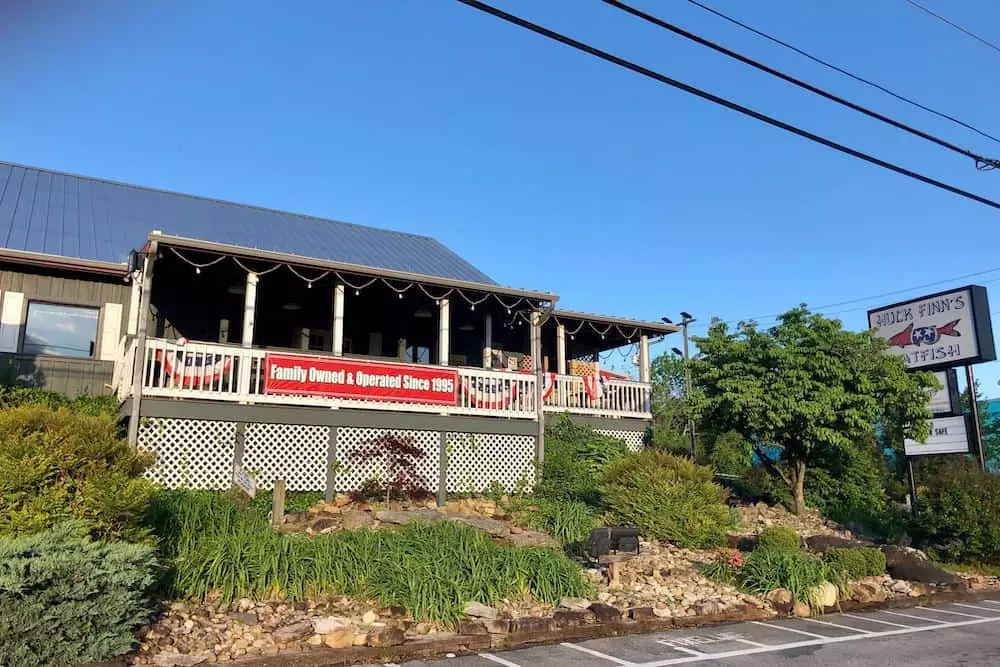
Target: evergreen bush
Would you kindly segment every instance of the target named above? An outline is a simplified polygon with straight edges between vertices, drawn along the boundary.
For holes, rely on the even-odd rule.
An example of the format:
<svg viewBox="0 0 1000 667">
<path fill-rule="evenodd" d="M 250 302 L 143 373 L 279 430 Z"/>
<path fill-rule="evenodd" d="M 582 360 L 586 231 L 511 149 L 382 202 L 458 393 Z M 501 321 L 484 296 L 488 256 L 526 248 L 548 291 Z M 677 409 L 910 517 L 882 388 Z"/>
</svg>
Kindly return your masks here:
<svg viewBox="0 0 1000 667">
<path fill-rule="evenodd" d="M 868 547 L 846 548 L 831 547 L 823 554 L 823 559 L 827 564 L 840 568 L 849 579 L 858 579 L 870 576 L 878 576 L 884 574 L 886 570 L 886 556 L 880 549 Z"/>
<path fill-rule="evenodd" d="M 545 444 L 545 455 L 541 477 L 535 491 L 536 497 L 557 501 L 579 501 L 596 508 L 600 503 L 599 477 L 605 466 L 628 455 L 629 450 L 621 440 L 600 434 L 588 427 L 575 424 L 564 414 L 546 429 Z"/>
<path fill-rule="evenodd" d="M 922 545 L 935 551 L 937 555 L 948 560 L 996 565 L 1000 563 L 1000 477 L 982 472 L 974 461 L 955 458 L 942 464 L 934 475 L 927 478 L 919 495 L 919 508 L 916 527 Z"/>
<path fill-rule="evenodd" d="M 148 455 L 138 452 L 121 439 L 114 418 L 108 415 L 91 416 L 74 413 L 65 408 L 51 408 L 36 403 L 0 410 L 0 534 L 19 536 L 43 530 L 69 518 L 86 521 L 95 537 L 140 542 L 148 536 L 139 523 L 155 487 L 141 476 L 152 460 Z"/>
<path fill-rule="evenodd" d="M 800 550 L 801 546 L 801 540 L 798 534 L 794 529 L 784 526 L 772 526 L 766 528 L 759 534 L 755 549 L 788 552 L 796 552 Z"/>
<path fill-rule="evenodd" d="M 86 527 L 78 522 L 66 522 L 46 531 L 25 537 L 0 537 L 0 664 L 4 667 L 36 667 L 40 665 L 68 665 L 107 660 L 125 653 L 133 647 L 135 628 L 148 617 L 147 592 L 152 583 L 155 561 L 151 547 L 131 544 L 94 542 L 85 536 Z"/>
<path fill-rule="evenodd" d="M 635 526 L 645 538 L 659 540 L 668 540 L 680 546 L 699 548 L 717 546 L 723 542 L 730 519 L 725 490 L 714 482 L 711 468 L 697 465 L 687 459 L 656 450 L 647 449 L 612 462 L 605 469 L 600 488 L 610 519 L 618 524 Z"/>
</svg>

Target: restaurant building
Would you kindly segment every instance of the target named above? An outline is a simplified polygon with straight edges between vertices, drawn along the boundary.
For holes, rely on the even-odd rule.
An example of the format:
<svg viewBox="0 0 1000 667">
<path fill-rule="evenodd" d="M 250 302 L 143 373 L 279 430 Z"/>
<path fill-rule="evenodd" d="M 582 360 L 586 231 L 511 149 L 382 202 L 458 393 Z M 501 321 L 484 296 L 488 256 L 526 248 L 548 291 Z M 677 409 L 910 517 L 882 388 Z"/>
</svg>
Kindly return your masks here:
<svg viewBox="0 0 1000 667">
<path fill-rule="evenodd" d="M 649 342 L 679 330 L 675 325 L 562 310 L 554 293 L 502 286 L 432 238 L 0 162 L 0 349 L 4 382 L 43 387 L 71 394 L 113 392 L 119 398 L 130 441 L 158 454 L 150 477 L 168 486 L 226 488 L 236 468 L 250 472 L 263 489 L 279 478 L 292 490 L 350 491 L 379 473 L 378 464 L 345 466 L 345 454 L 381 435 L 392 433 L 422 449 L 421 473 L 443 491 L 480 491 L 495 482 L 509 489 L 532 483 L 536 462 L 544 457 L 543 423 L 561 413 L 638 448 L 650 423 Z M 599 360 L 610 351 L 634 351 L 636 378 L 602 370 Z"/>
</svg>

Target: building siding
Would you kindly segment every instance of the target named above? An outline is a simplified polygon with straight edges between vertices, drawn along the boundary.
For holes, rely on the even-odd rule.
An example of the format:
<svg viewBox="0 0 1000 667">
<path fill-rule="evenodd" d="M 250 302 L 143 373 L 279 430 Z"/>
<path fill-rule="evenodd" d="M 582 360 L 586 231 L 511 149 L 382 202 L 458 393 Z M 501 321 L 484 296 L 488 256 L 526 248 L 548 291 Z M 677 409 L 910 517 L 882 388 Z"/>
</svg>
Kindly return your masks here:
<svg viewBox="0 0 1000 667">
<path fill-rule="evenodd" d="M 7 292 L 23 293 L 25 305 L 32 300 L 101 308 L 101 323 L 107 315 L 106 304 L 120 304 L 121 311 L 115 314 L 120 320 L 120 332 L 124 334 L 128 317 L 130 286 L 120 278 L 76 272 L 62 271 L 11 263 L 0 263 L 0 298 Z M 45 355 L 31 355 L 18 353 L 0 353 L 0 384 L 38 387 L 74 396 L 85 394 L 110 394 L 114 362 L 92 358 L 86 359 Z M 23 337 L 23 318 L 19 339 Z M 98 342 L 102 336 L 98 331 Z"/>
</svg>

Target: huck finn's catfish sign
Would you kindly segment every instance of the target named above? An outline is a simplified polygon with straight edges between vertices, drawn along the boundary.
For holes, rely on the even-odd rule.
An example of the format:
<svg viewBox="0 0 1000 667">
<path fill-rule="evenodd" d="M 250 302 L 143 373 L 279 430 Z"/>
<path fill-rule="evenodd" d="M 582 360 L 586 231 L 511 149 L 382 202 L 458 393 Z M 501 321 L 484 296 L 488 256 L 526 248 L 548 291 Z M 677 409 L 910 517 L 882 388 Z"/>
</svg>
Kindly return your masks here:
<svg viewBox="0 0 1000 667">
<path fill-rule="evenodd" d="M 868 312 L 869 326 L 880 336 L 889 342 L 890 352 L 904 356 L 908 368 L 925 370 L 946 368 L 994 360 L 996 356 L 986 291 L 983 286 L 968 286 L 960 289 L 939 293 L 877 309 Z"/>
</svg>

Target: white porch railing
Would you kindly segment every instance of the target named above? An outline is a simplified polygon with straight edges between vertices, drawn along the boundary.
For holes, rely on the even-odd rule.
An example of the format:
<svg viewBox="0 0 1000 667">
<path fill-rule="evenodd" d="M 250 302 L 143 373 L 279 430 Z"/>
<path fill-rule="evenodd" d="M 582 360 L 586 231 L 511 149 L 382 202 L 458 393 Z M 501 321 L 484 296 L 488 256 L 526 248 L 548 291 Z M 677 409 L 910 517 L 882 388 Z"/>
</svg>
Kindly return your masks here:
<svg viewBox="0 0 1000 667">
<path fill-rule="evenodd" d="M 306 395 L 268 394 L 264 391 L 264 368 L 265 350 L 216 344 L 188 342 L 183 345 L 160 339 L 147 339 L 143 367 L 143 395 L 228 401 L 256 404 L 278 404 L 311 405 L 335 408 L 351 408 L 423 412 L 441 414 L 461 414 L 533 419 L 537 418 L 535 390 L 536 379 L 533 375 L 509 373 L 462 367 L 457 368 L 459 385 L 456 405 L 431 405 L 412 402 L 365 400 Z M 178 373 L 171 374 L 164 362 L 175 368 L 184 368 L 183 380 Z"/>
<path fill-rule="evenodd" d="M 650 396 L 651 392 L 651 384 L 616 379 L 597 381 L 595 379 L 564 375 L 555 375 L 552 390 L 544 402 L 544 410 L 548 412 L 567 412 L 609 417 L 651 418 Z"/>
<path fill-rule="evenodd" d="M 142 360 L 143 395 L 150 396 L 227 401 L 251 404 L 281 404 L 420 412 L 439 414 L 474 415 L 529 419 L 537 419 L 535 375 L 456 366 L 459 384 L 456 405 L 431 405 L 414 402 L 365 400 L 306 395 L 269 394 L 264 391 L 264 359 L 268 351 L 229 345 L 189 342 L 182 344 L 160 339 L 147 339 Z M 624 380 L 605 380 L 598 383 L 578 377 L 555 375 L 543 405 L 545 412 L 567 412 L 605 417 L 650 418 L 650 384 Z M 116 363 L 114 385 L 119 398 L 123 400 L 131 393 L 136 353 L 136 339 L 129 337 L 121 340 L 119 359 Z M 170 371 L 184 368 L 183 374 Z"/>
</svg>

